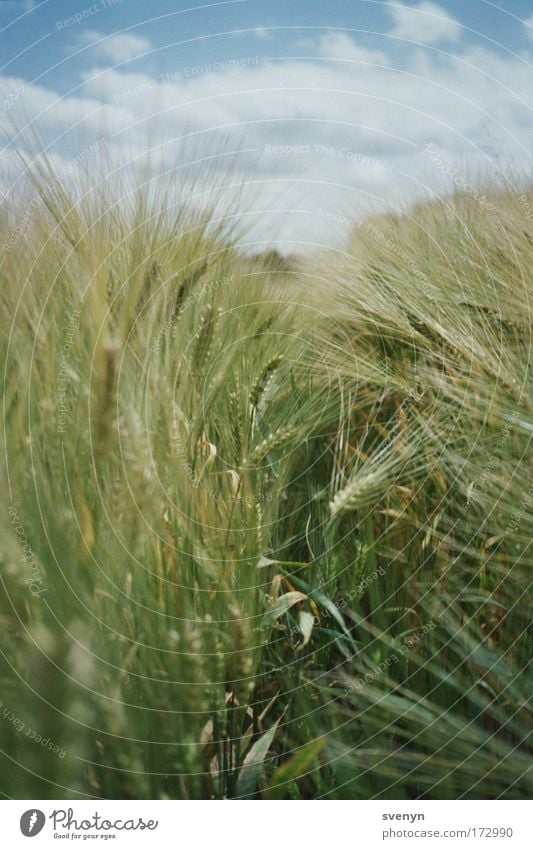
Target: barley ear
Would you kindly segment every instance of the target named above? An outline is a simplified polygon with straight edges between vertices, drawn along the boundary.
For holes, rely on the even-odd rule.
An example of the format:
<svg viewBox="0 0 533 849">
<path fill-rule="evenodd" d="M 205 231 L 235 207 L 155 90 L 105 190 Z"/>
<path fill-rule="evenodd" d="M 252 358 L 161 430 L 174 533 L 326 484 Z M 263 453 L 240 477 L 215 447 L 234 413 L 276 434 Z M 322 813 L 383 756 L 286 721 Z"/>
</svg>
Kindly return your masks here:
<svg viewBox="0 0 533 849">
<path fill-rule="evenodd" d="M 103 365 L 98 390 L 97 432 L 100 445 L 104 443 L 109 433 L 113 412 L 112 408 L 115 389 L 117 364 L 120 347 L 120 343 L 116 340 L 107 340 L 103 346 Z"/>
<path fill-rule="evenodd" d="M 221 310 L 215 310 L 211 304 L 208 304 L 203 312 L 199 329 L 196 338 L 196 343 L 193 354 L 193 368 L 196 373 L 197 378 L 201 377 L 201 370 L 206 361 L 211 350 Z"/>
<path fill-rule="evenodd" d="M 282 356 L 274 356 L 269 360 L 250 390 L 249 397 L 250 402 L 254 408 L 257 408 L 261 399 L 264 395 L 268 387 L 275 372 L 279 366 L 282 360 Z"/>
<path fill-rule="evenodd" d="M 238 461 L 241 458 L 244 445 L 244 435 L 241 412 L 239 405 L 239 395 L 237 391 L 232 391 L 229 396 L 229 417 L 235 449 L 235 454 Z"/>
<path fill-rule="evenodd" d="M 285 427 L 281 427 L 264 439 L 254 450 L 247 461 L 251 465 L 255 465 L 259 463 L 267 457 L 267 455 L 286 444 L 296 433 L 296 428 L 289 426 Z"/>
</svg>

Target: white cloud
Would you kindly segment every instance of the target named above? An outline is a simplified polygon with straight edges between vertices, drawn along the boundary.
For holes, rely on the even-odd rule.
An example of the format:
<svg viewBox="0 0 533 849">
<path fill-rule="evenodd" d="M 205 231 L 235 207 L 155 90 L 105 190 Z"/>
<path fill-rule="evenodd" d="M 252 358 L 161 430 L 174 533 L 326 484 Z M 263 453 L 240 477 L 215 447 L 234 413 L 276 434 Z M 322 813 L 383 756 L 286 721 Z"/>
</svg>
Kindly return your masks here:
<svg viewBox="0 0 533 849">
<path fill-rule="evenodd" d="M 345 60 L 364 63 L 388 64 L 388 59 L 385 53 L 360 46 L 350 36 L 343 32 L 331 31 L 323 36 L 320 40 L 319 49 L 320 55 L 327 58 Z"/>
<path fill-rule="evenodd" d="M 109 36 L 95 30 L 89 30 L 79 35 L 79 45 L 90 46 L 92 57 L 115 64 L 134 58 L 151 49 L 151 43 L 147 38 L 130 33 L 125 33 Z"/>
<path fill-rule="evenodd" d="M 270 39 L 271 35 L 270 31 L 266 28 L 261 26 L 259 26 L 254 29 L 254 34 L 259 38 L 265 40 Z"/>
<path fill-rule="evenodd" d="M 462 30 L 461 25 L 440 6 L 430 0 L 424 0 L 414 7 L 402 3 L 389 5 L 388 9 L 395 25 L 389 34 L 405 39 L 426 44 L 434 44 L 446 41 L 456 42 L 460 39 Z"/>
<path fill-rule="evenodd" d="M 526 31 L 527 36 L 531 39 L 533 39 L 533 13 L 531 16 L 523 21 Z"/>
<path fill-rule="evenodd" d="M 234 182 L 242 181 L 251 200 L 249 208 L 257 210 L 258 226 L 269 225 L 264 238 L 281 231 L 288 239 L 325 240 L 327 231 L 343 232 L 339 215 L 353 216 L 397 201 L 402 204 L 427 190 L 445 191 L 453 186 L 423 151 L 429 142 L 444 150 L 443 161 L 457 160 L 466 171 L 480 173 L 487 164 L 483 151 L 500 151 L 520 165 L 531 151 L 533 140 L 533 70 L 524 57 L 506 55 L 482 47 L 457 46 L 453 56 L 435 55 L 433 51 L 410 50 L 402 68 L 395 69 L 380 52 L 363 47 L 346 33 L 329 31 L 319 43 L 320 58 L 265 61 L 247 65 L 208 63 L 188 75 L 183 67 L 153 77 L 121 68 L 96 68 L 84 75 L 82 88 L 73 96 L 60 97 L 48 88 L 27 85 L 11 109 L 34 118 L 35 133 L 52 140 L 63 135 L 56 154 L 66 157 L 102 133 L 109 137 L 109 152 L 119 163 L 146 154 L 150 166 L 160 172 L 182 158 L 183 137 L 188 135 L 190 159 L 222 153 L 212 165 L 198 165 L 197 189 L 213 178 L 213 173 L 225 174 L 231 159 Z M 21 81 L 0 76 L 0 102 L 7 102 Z M 342 59 L 355 61 L 323 61 L 323 57 Z"/>
</svg>

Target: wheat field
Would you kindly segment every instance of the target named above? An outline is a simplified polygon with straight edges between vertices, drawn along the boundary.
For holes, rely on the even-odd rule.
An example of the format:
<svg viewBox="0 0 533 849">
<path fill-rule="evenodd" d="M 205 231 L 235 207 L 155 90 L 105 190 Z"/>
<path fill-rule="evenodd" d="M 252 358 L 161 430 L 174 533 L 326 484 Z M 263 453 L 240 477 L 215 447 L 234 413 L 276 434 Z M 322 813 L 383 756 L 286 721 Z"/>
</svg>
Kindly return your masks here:
<svg viewBox="0 0 533 849">
<path fill-rule="evenodd" d="M 530 367 L 533 237 L 531 190 L 487 189 L 488 204 L 461 192 L 355 222 L 346 245 L 305 255 L 248 254 L 231 216 L 171 201 L 160 186 L 91 184 L 70 190 L 45 164 L 32 170 L 33 206 L 8 210 L 1 219 L 2 454 L 0 688 L 0 741 L 3 793 L 15 798 L 208 799 L 522 799 L 531 794 L 531 573 L 533 393 Z"/>
</svg>

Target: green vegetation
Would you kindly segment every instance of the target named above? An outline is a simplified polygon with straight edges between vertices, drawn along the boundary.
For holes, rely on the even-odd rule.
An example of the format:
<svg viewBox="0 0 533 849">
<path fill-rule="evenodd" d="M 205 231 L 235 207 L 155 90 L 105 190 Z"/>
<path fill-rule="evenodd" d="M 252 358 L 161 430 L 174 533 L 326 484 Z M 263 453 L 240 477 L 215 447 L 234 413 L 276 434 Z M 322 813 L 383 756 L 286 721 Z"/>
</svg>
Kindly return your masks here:
<svg viewBox="0 0 533 849">
<path fill-rule="evenodd" d="M 346 247 L 305 258 L 244 257 L 224 219 L 169 206 L 167 199 L 131 190 L 112 205 L 97 185 L 74 203 L 60 184 L 41 174 L 46 190 L 24 225 L 2 220 L 1 302 L 5 509 L 1 515 L 0 750 L 3 795 L 19 798 L 526 798 L 530 794 L 531 658 L 529 573 L 533 494 L 530 446 L 533 404 L 530 367 L 533 228 L 521 198 L 506 190 L 492 196 L 495 211 L 464 195 L 419 205 L 402 215 L 377 215 L 360 224 Z"/>
</svg>

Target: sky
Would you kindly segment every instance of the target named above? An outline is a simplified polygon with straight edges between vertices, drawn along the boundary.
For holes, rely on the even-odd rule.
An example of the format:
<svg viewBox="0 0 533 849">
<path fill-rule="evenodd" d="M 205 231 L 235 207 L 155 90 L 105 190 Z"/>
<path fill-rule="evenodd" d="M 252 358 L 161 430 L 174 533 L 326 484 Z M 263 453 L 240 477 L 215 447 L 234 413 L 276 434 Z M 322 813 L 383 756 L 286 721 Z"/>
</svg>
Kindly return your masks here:
<svg viewBox="0 0 533 849">
<path fill-rule="evenodd" d="M 339 242 L 352 222 L 371 211 L 403 209 L 416 198 L 444 194 L 456 187 L 481 197 L 483 181 L 495 178 L 517 186 L 530 171 L 533 142 L 533 0 L 490 2 L 486 0 L 393 0 L 228 0 L 221 2 L 150 0 L 0 0 L 0 199 L 6 204 L 20 187 L 18 150 L 39 142 L 64 180 L 70 180 L 77 169 L 93 168 L 104 144 L 107 159 L 126 167 L 143 164 L 154 175 L 179 174 L 195 202 L 221 184 L 228 200 L 238 195 L 246 212 L 250 245 L 273 244 L 286 251 Z"/>
</svg>

